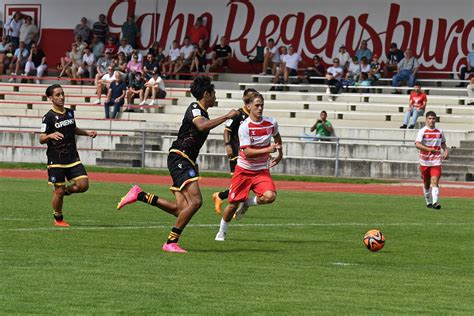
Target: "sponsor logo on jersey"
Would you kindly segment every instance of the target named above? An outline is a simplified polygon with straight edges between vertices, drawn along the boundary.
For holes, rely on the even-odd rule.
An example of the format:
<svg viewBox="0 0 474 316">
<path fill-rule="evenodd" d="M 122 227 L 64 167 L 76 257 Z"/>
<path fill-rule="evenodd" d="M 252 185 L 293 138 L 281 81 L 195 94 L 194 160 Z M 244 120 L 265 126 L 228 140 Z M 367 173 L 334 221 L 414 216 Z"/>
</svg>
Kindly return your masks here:
<svg viewBox="0 0 474 316">
<path fill-rule="evenodd" d="M 194 169 L 190 169 L 189 168 L 188 173 L 190 177 L 195 177 L 196 175 L 196 173 Z"/>
<path fill-rule="evenodd" d="M 74 119 L 67 119 L 69 120 L 65 120 L 60 122 L 55 123 L 55 127 L 57 128 L 61 128 L 69 125 L 74 124 Z"/>
</svg>

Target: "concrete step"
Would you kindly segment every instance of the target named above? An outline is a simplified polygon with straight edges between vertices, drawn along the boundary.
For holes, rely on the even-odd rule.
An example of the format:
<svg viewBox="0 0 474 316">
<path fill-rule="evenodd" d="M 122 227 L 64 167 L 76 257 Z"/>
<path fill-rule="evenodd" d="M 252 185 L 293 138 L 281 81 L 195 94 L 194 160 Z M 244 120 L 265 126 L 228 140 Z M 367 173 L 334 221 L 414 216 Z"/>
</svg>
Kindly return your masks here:
<svg viewBox="0 0 474 316">
<path fill-rule="evenodd" d="M 142 156 L 141 152 L 139 151 L 121 151 L 116 150 L 112 151 L 104 151 L 102 154 L 102 158 L 105 159 L 111 159 L 130 160 L 141 160 Z"/>
<path fill-rule="evenodd" d="M 474 140 L 463 140 L 461 141 L 460 142 L 460 147 L 463 148 L 473 148 L 474 150 Z"/>
<path fill-rule="evenodd" d="M 454 156 L 470 156 L 474 157 L 474 148 L 453 148 L 449 150 L 450 158 L 451 158 Z"/>
<path fill-rule="evenodd" d="M 474 156 L 472 155 L 467 156 L 451 155 L 450 153 L 449 160 L 446 161 L 446 164 L 452 164 L 467 165 L 474 166 Z"/>
<path fill-rule="evenodd" d="M 141 160 L 129 160 L 121 159 L 101 158 L 97 158 L 96 161 L 96 165 L 100 166 L 119 167 L 141 167 Z"/>
<path fill-rule="evenodd" d="M 115 149 L 117 151 L 124 152 L 122 151 L 131 152 L 141 152 L 142 150 L 142 145 L 140 144 L 133 144 L 135 145 L 124 143 L 119 143 L 121 144 L 116 144 Z M 145 144 L 145 150 L 161 151 L 161 145 L 151 145 L 147 144 L 146 146 Z"/>
</svg>

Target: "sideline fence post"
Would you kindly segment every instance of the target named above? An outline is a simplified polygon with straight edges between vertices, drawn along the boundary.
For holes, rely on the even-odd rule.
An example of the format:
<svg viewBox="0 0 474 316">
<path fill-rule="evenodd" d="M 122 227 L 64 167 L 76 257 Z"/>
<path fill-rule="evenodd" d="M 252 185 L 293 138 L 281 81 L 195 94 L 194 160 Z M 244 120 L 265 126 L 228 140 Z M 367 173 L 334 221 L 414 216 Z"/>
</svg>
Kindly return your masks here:
<svg viewBox="0 0 474 316">
<path fill-rule="evenodd" d="M 337 138 L 336 141 L 336 149 L 335 166 L 335 172 L 334 176 L 337 177 L 338 177 L 339 161 L 339 149 L 340 147 L 339 142 L 339 138 Z"/>
</svg>

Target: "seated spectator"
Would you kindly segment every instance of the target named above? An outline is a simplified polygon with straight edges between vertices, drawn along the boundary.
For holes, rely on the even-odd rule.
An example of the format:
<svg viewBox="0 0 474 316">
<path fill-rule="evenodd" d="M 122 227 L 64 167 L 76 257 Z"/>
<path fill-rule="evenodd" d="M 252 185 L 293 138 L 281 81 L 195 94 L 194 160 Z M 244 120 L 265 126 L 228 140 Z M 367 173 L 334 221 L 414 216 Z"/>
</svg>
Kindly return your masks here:
<svg viewBox="0 0 474 316">
<path fill-rule="evenodd" d="M 122 53 L 124 53 L 127 60 L 128 62 L 128 59 L 129 61 L 133 51 L 133 48 L 128 42 L 127 38 L 122 38 L 120 41 L 120 45 L 118 48 L 118 53 L 124 52 Z"/>
<path fill-rule="evenodd" d="M 409 129 L 414 129 L 416 121 L 419 116 L 423 116 L 427 105 L 427 97 L 425 93 L 421 90 L 421 86 L 419 83 L 415 83 L 414 88 L 410 95 L 409 104 L 406 114 L 404 118 L 402 126 L 399 127 L 402 129 L 406 129 L 409 123 Z M 411 121 L 410 119 L 411 116 Z"/>
<path fill-rule="evenodd" d="M 104 44 L 109 33 L 109 27 L 107 23 L 106 22 L 106 17 L 104 14 L 100 14 L 98 18 L 98 21 L 93 24 L 92 33 L 92 34 L 97 36 L 99 40 Z"/>
<path fill-rule="evenodd" d="M 411 49 L 407 49 L 405 53 L 405 57 L 401 60 L 397 66 L 398 73 L 392 78 L 392 87 L 399 87 L 402 80 L 408 80 L 408 86 L 413 87 L 416 79 L 416 75 L 419 67 L 419 63 L 413 54 Z M 394 91 L 393 94 L 397 94 L 402 93 L 398 91 Z"/>
<path fill-rule="evenodd" d="M 326 77 L 326 81 L 325 82 L 328 86 L 328 87 L 326 91 L 327 94 L 335 94 L 339 93 L 343 85 L 341 79 L 342 81 L 343 74 L 343 70 L 339 63 L 339 61 L 337 58 L 333 59 L 333 65 L 327 69 Z M 329 101 L 334 101 L 334 96 L 330 96 L 328 97 Z"/>
<path fill-rule="evenodd" d="M 148 53 L 145 61 L 143 64 L 143 66 L 142 71 L 145 79 L 147 80 L 150 78 L 151 78 L 153 72 L 157 72 L 159 71 L 159 67 L 157 62 L 156 60 L 151 53 Z"/>
<path fill-rule="evenodd" d="M 113 56 L 117 55 L 118 51 L 118 48 L 116 44 L 115 45 L 115 40 L 113 37 L 109 37 L 106 44 L 105 44 L 103 53 L 106 54 L 104 53 L 110 52 L 112 56 Z"/>
<path fill-rule="evenodd" d="M 132 56 L 135 55 L 137 55 L 137 58 L 138 62 L 139 62 L 143 64 L 144 60 L 143 55 L 140 51 L 141 50 L 135 49 L 133 49 L 132 52 Z"/>
<path fill-rule="evenodd" d="M 159 42 L 155 41 L 149 49 L 147 54 L 151 54 L 154 58 L 156 58 L 159 52 L 160 46 Z"/>
<path fill-rule="evenodd" d="M 113 74 L 115 80 L 111 82 L 108 90 L 106 100 L 104 104 L 105 114 L 105 118 L 110 118 L 110 105 L 114 107 L 113 108 L 111 119 L 115 119 L 120 111 L 121 107 L 124 103 L 127 90 L 127 86 L 123 78 L 123 74 L 116 70 Z"/>
<path fill-rule="evenodd" d="M 347 71 L 348 68 L 351 60 L 350 56 L 346 49 L 345 45 L 341 45 L 339 49 L 339 52 L 337 56 L 335 57 L 338 58 L 340 60 L 340 64 L 344 71 Z"/>
<path fill-rule="evenodd" d="M 114 67 L 114 71 L 118 71 L 124 73 L 126 72 L 128 62 L 124 52 L 120 52 L 119 54 L 118 52 L 117 58 L 114 59 L 114 64 L 113 62 Z"/>
<path fill-rule="evenodd" d="M 110 52 L 107 52 L 104 57 L 99 58 L 96 64 L 97 65 L 96 69 L 95 84 L 97 86 L 99 80 L 107 73 L 108 73 L 108 68 L 111 67 L 113 72 L 113 60 Z"/>
<path fill-rule="evenodd" d="M 293 46 L 290 45 L 289 48 L 288 54 L 283 56 L 283 62 L 282 66 L 279 70 L 275 76 L 273 81 L 274 83 L 278 83 L 280 79 L 278 78 L 283 75 L 283 83 L 288 83 L 289 76 L 297 76 L 297 71 L 299 62 L 302 60 L 300 55 L 294 50 Z"/>
<path fill-rule="evenodd" d="M 262 71 L 261 75 L 266 75 L 267 73 L 268 68 L 271 68 L 271 73 L 273 76 L 276 75 L 276 67 L 279 65 L 280 61 L 280 56 L 279 49 L 275 45 L 274 38 L 273 40 L 272 38 L 268 40 L 267 45 L 264 50 L 264 59 L 263 64 Z"/>
<path fill-rule="evenodd" d="M 130 82 L 127 91 L 127 105 L 133 105 L 133 101 L 135 97 L 139 96 L 139 103 L 142 103 L 144 99 L 145 80 L 143 78 L 142 74 L 139 72 L 137 72 Z M 131 108 L 126 107 L 128 108 L 124 111 L 127 112 L 131 112 L 134 110 Z"/>
<path fill-rule="evenodd" d="M 20 30 L 19 36 L 20 42 L 22 41 L 24 42 L 27 49 L 29 50 L 32 42 L 36 41 L 39 33 L 39 31 L 38 27 L 34 24 L 33 23 L 33 19 L 30 15 L 25 17 L 25 22 L 21 25 Z"/>
<path fill-rule="evenodd" d="M 27 60 L 29 55 L 29 51 L 26 47 L 25 43 L 26 42 L 20 41 L 19 46 L 15 51 L 14 55 L 10 64 L 10 75 L 15 76 L 23 71 L 26 65 Z M 10 77 L 9 82 L 11 82 L 15 81 L 15 79 Z"/>
<path fill-rule="evenodd" d="M 76 25 L 74 32 L 75 37 L 80 36 L 84 42 L 89 43 L 90 43 L 90 40 L 91 30 L 87 24 L 87 19 L 86 17 L 82 17 L 80 23 Z"/>
<path fill-rule="evenodd" d="M 370 66 L 369 61 L 364 55 L 360 61 L 360 72 L 362 73 L 366 73 L 368 74 L 371 70 L 371 64 Z"/>
<path fill-rule="evenodd" d="M 371 63 L 370 61 L 370 66 L 369 77 L 373 79 L 375 81 L 381 78 L 381 72 L 380 74 L 381 66 L 381 65 L 378 59 L 378 55 L 377 54 L 373 54 L 372 59 Z"/>
<path fill-rule="evenodd" d="M 58 78 L 60 78 L 65 74 L 69 76 L 72 70 L 71 69 L 72 63 L 70 55 L 70 50 L 69 50 L 65 52 L 65 56 L 61 57 L 60 60 L 60 65 L 58 65 L 57 69 L 61 71 L 60 72 L 58 76 Z"/>
<path fill-rule="evenodd" d="M 82 78 L 85 73 L 89 79 L 94 78 L 95 76 L 96 65 L 95 62 L 95 58 L 92 52 L 90 47 L 86 47 L 84 51 L 82 62 L 82 64 L 79 68 L 78 71 L 78 75 Z"/>
<path fill-rule="evenodd" d="M 361 72 L 359 77 L 358 78 L 357 82 L 354 83 L 356 84 L 354 85 L 363 87 L 366 86 L 372 86 L 374 81 L 374 77 L 369 73 L 363 72 Z"/>
<path fill-rule="evenodd" d="M 467 86 L 467 90 L 468 96 L 471 100 L 470 100 L 471 102 L 467 104 L 470 105 L 474 105 L 474 78 L 473 76 L 470 80 L 470 84 Z"/>
<path fill-rule="evenodd" d="M 148 105 L 153 106 L 153 105 L 157 105 L 157 100 L 155 99 L 165 98 L 166 96 L 166 91 L 163 79 L 159 76 L 158 72 L 153 72 L 152 77 L 145 84 L 145 91 L 144 95 L 143 100 L 139 105 L 145 105 L 147 97 L 151 94 L 151 99 Z"/>
<path fill-rule="evenodd" d="M 459 79 L 461 80 L 465 80 L 466 78 L 466 73 L 474 74 L 474 44 L 473 42 L 471 52 L 467 54 L 466 61 L 466 66 L 462 66 L 460 69 Z M 458 87 L 465 87 L 465 83 L 461 81 L 461 83 L 456 86 Z"/>
<path fill-rule="evenodd" d="M 90 46 L 94 55 L 96 61 L 100 59 L 103 55 L 104 49 L 105 46 L 103 42 L 100 41 L 98 36 L 97 35 L 93 35 L 92 37 L 92 41 Z"/>
<path fill-rule="evenodd" d="M 9 66 L 14 53 L 13 44 L 9 42 L 6 36 L 2 36 L 2 41 L 0 44 L 0 75 L 4 75 L 4 69 L 7 69 Z"/>
<path fill-rule="evenodd" d="M 115 80 L 114 72 L 112 64 L 107 67 L 107 73 L 103 74 L 100 78 L 101 79 L 97 80 L 96 89 L 97 99 L 94 104 L 100 104 L 101 102 L 101 95 L 103 94 L 107 94 L 110 83 Z"/>
<path fill-rule="evenodd" d="M 229 46 L 227 42 L 227 38 L 223 35 L 220 39 L 220 44 L 216 46 L 215 46 L 214 50 L 212 54 L 211 63 L 209 67 L 209 71 L 214 72 L 220 67 L 224 67 L 224 72 L 228 72 L 229 68 L 228 68 L 230 57 L 231 59 L 232 54 L 232 50 L 230 46 Z"/>
<path fill-rule="evenodd" d="M 132 59 L 128 62 L 126 70 L 127 70 L 128 76 L 128 80 L 130 83 L 137 73 L 142 73 L 143 66 L 141 62 L 138 61 L 138 56 L 136 55 L 132 55 Z"/>
<path fill-rule="evenodd" d="M 155 59 L 158 65 L 158 70 L 162 68 L 162 66 L 166 59 L 166 57 L 164 53 L 164 51 L 162 47 L 159 47 L 158 49 L 158 53 L 155 57 Z"/>
<path fill-rule="evenodd" d="M 195 70 L 196 73 L 205 71 L 205 67 L 207 63 L 206 55 L 207 53 L 207 49 L 206 49 L 204 40 L 200 39 L 198 43 L 193 59 L 193 61 L 190 68 L 190 72 L 192 72 Z"/>
<path fill-rule="evenodd" d="M 78 49 L 78 45 L 75 41 L 72 45 L 72 48 L 70 53 L 71 63 L 71 72 L 68 74 L 70 78 L 76 78 L 78 77 L 78 73 L 77 73 L 79 69 L 82 65 L 83 52 Z M 76 84 L 75 80 L 71 80 L 71 84 Z"/>
<path fill-rule="evenodd" d="M 346 72 L 345 79 L 347 80 L 351 80 L 355 82 L 358 81 L 360 73 L 361 73 L 361 67 L 357 56 L 353 56 L 351 61 L 349 65 L 348 71 Z"/>
<path fill-rule="evenodd" d="M 78 50 L 80 55 L 83 55 L 85 47 L 87 47 L 87 43 L 83 41 L 82 37 L 79 35 L 75 37 L 75 42 L 77 45 L 77 50 Z"/>
<path fill-rule="evenodd" d="M 189 70 L 193 60 L 195 48 L 191 43 L 190 37 L 186 36 L 184 40 L 184 44 L 182 48 L 180 50 L 180 57 L 177 63 L 176 63 L 174 72 L 176 73 L 180 72 L 183 68 L 187 70 Z"/>
<path fill-rule="evenodd" d="M 386 55 L 387 59 L 387 63 L 386 61 L 383 71 L 383 74 L 386 79 L 389 75 L 389 73 L 397 70 L 398 63 L 404 58 L 404 56 L 403 52 L 399 49 L 398 48 L 396 43 L 391 43 L 388 54 Z"/>
<path fill-rule="evenodd" d="M 172 46 L 169 51 L 168 56 L 162 65 L 162 71 L 163 73 L 173 73 L 173 71 L 178 60 L 180 56 L 180 50 L 178 44 L 176 40 L 172 41 Z M 167 67 L 168 65 L 168 72 L 167 71 L 166 67 Z"/>
<path fill-rule="evenodd" d="M 316 54 L 313 58 L 313 65 L 305 69 L 305 75 L 308 81 L 308 83 L 313 84 L 322 84 L 324 83 L 324 79 L 320 79 L 312 78 L 310 77 L 324 77 L 326 73 L 326 70 L 321 61 L 320 57 Z"/>
<path fill-rule="evenodd" d="M 40 84 L 40 79 L 43 75 L 43 73 L 47 70 L 46 57 L 44 53 L 41 49 L 37 48 L 37 44 L 33 41 L 31 44 L 31 50 L 27 61 L 25 67 L 25 73 L 27 76 L 31 74 L 31 72 L 36 70 L 36 75 L 37 79 L 35 81 L 36 84 Z"/>
<path fill-rule="evenodd" d="M 357 50 L 356 55 L 357 56 L 359 61 L 361 61 L 363 57 L 366 57 L 368 61 L 372 59 L 372 52 L 367 46 L 367 41 L 362 39 L 360 48 Z"/>
<path fill-rule="evenodd" d="M 325 141 L 329 141 L 328 137 L 330 137 L 334 135 L 334 130 L 330 121 L 327 120 L 327 112 L 323 110 L 320 114 L 320 117 L 310 129 L 311 133 L 316 131 L 316 135 L 305 133 L 304 140 L 309 140 L 318 141 L 316 140 Z"/>
</svg>

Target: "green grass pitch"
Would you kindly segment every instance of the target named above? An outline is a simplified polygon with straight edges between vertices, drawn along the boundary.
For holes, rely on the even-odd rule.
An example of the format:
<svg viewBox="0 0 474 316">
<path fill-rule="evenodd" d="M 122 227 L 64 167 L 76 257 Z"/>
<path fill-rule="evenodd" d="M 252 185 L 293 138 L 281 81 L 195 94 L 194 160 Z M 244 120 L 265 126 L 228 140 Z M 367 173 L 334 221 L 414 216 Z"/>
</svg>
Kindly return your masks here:
<svg viewBox="0 0 474 316">
<path fill-rule="evenodd" d="M 43 180 L 0 179 L 0 314 L 217 314 L 473 314 L 474 307 L 474 200 L 441 198 L 442 210 L 436 211 L 425 208 L 422 196 L 416 197 L 363 195 L 338 193 L 279 192 L 274 205 L 252 207 L 240 222 L 232 222 L 227 240 L 223 243 L 213 241 L 220 221 L 212 209 L 211 189 L 203 188 L 204 204 L 182 235 L 180 243 L 190 253 L 183 255 L 162 253 L 161 248 L 175 219 L 156 208 L 140 203 L 125 207 L 121 212 L 115 209 L 117 201 L 130 187 L 125 184 L 91 183 L 90 192 L 65 198 L 65 217 L 73 227 L 66 229 L 52 227 L 50 203 L 52 192 Z M 363 247 L 362 236 L 370 228 L 380 228 L 386 236 L 386 246 L 378 253 L 372 253 Z M 145 185 L 144 189 L 171 198 L 166 187 Z"/>
</svg>

